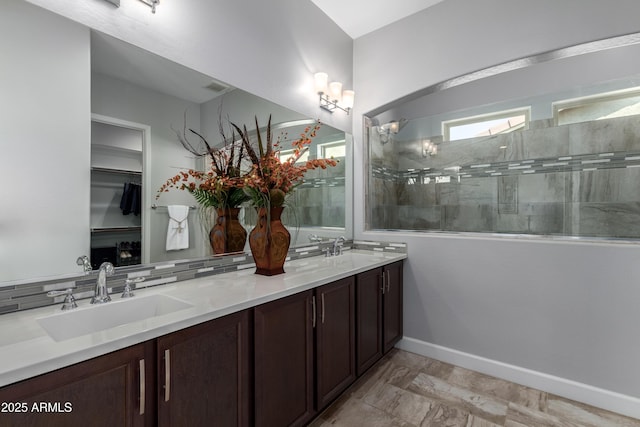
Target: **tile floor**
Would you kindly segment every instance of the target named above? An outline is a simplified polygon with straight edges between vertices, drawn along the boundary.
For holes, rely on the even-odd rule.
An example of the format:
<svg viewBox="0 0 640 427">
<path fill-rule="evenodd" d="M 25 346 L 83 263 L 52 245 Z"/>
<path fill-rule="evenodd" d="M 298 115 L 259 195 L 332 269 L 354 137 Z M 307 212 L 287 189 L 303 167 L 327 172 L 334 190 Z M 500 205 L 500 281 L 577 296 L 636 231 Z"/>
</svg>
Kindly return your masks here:
<svg viewBox="0 0 640 427">
<path fill-rule="evenodd" d="M 543 392 L 401 350 L 394 349 L 317 418 L 311 423 L 311 427 L 341 426 L 346 427 L 409 427 L 413 426 L 454 427 L 580 427 L 640 427 L 640 420 L 629 418 Z"/>
</svg>

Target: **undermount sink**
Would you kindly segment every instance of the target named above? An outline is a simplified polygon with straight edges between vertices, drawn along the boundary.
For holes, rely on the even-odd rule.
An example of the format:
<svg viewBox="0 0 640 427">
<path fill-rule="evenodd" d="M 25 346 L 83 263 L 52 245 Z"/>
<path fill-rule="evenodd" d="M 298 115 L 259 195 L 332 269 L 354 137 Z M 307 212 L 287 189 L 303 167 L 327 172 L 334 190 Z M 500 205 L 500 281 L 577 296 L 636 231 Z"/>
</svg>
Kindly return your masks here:
<svg viewBox="0 0 640 427">
<path fill-rule="evenodd" d="M 157 294 L 141 297 L 135 297 L 84 308 L 69 311 L 37 319 L 37 322 L 41 325 L 48 335 L 56 341 L 61 341 L 80 336 L 101 331 L 139 321 L 171 313 L 192 307 L 189 303 L 164 295 Z"/>
</svg>

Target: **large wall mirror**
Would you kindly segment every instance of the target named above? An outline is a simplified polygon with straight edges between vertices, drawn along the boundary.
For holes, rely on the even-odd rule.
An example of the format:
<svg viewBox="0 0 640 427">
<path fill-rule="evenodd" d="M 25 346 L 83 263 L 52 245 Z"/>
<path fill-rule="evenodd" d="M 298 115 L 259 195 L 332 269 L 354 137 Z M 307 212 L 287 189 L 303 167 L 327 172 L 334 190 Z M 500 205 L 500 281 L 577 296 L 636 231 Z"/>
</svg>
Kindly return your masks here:
<svg viewBox="0 0 640 427">
<path fill-rule="evenodd" d="M 640 239 L 640 120 L 640 47 L 638 34 L 590 43 L 504 64 L 434 86 L 371 113 L 366 120 L 369 150 L 367 228 L 373 230 L 410 230 L 431 232 L 480 233 L 496 235 L 541 236 L 561 238 Z"/>
<path fill-rule="evenodd" d="M 38 278 L 77 274 L 83 270 L 75 262 L 80 255 L 88 255 L 94 265 L 115 255 L 119 266 L 166 262 L 212 256 L 206 224 L 193 197 L 186 191 L 173 190 L 156 199 L 157 192 L 165 181 L 183 170 L 206 168 L 203 158 L 192 155 L 179 142 L 174 130 L 195 129 L 213 145 L 220 145 L 219 120 L 230 121 L 255 129 L 254 116 L 263 127 L 271 115 L 274 138 L 286 134 L 294 136 L 314 120 L 225 83 L 24 2 L 12 0 L 6 8 L 5 31 L 12 34 L 13 46 L 6 52 L 7 64 L 15 64 L 16 71 L 2 70 L 3 89 L 16 91 L 14 99 L 19 100 L 18 91 L 28 101 L 2 107 L 11 120 L 2 124 L 4 154 L 3 172 L 20 180 L 20 187 L 3 194 L 3 214 L 0 218 L 1 257 L 0 286 L 12 285 Z M 311 235 L 329 238 L 340 236 L 352 237 L 350 209 L 345 190 L 351 182 L 351 135 L 323 124 L 309 151 L 310 156 L 334 155 L 339 161 L 338 166 L 325 171 L 312 171 L 293 196 L 289 221 L 293 246 L 309 244 Z M 169 205 L 189 205 L 189 247 L 181 250 L 166 250 Z M 29 38 L 18 26 L 42 29 Z M 251 228 L 253 217 L 249 212 L 244 216 L 247 229 Z M 36 81 L 37 76 L 47 76 L 46 89 Z M 24 75 L 32 69 L 40 69 L 33 77 L 29 82 Z M 285 140 L 281 147 L 284 156 L 287 145 Z M 4 210 L 9 205 L 15 212 Z M 28 172 L 32 166 L 37 173 Z"/>
</svg>

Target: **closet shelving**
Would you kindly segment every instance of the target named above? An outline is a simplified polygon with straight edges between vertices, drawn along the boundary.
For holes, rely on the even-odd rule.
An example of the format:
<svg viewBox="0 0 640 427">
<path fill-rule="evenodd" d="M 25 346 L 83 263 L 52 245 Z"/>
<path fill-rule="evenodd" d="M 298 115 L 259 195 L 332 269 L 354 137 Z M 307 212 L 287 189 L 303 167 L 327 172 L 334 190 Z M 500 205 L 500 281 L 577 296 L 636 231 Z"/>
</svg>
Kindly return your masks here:
<svg viewBox="0 0 640 427">
<path fill-rule="evenodd" d="M 135 209 L 121 209 L 121 202 L 127 186 L 131 189 L 131 184 L 142 185 L 142 136 L 140 131 L 106 123 L 92 121 L 91 170 L 91 261 L 94 269 L 107 260 L 117 266 L 140 264 L 141 260 L 141 240 L 142 228 L 140 206 L 136 215 Z M 138 187 L 140 194 L 142 187 Z"/>
</svg>

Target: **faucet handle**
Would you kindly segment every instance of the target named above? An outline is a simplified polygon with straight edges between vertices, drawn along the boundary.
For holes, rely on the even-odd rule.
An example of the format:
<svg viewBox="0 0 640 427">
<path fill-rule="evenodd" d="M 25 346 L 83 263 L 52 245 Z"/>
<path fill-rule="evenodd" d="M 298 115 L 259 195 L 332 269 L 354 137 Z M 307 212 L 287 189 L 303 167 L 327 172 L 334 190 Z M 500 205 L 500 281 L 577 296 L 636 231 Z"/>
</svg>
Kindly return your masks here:
<svg viewBox="0 0 640 427">
<path fill-rule="evenodd" d="M 136 277 L 138 278 L 130 279 L 126 279 L 125 282 L 125 286 L 122 293 L 121 298 L 127 298 L 132 297 L 135 295 L 131 288 L 131 285 L 135 283 L 139 283 L 145 280 L 145 278 L 143 277 Z"/>
<path fill-rule="evenodd" d="M 66 295 L 61 310 L 65 311 L 68 310 L 77 308 L 77 304 L 72 292 L 73 292 L 73 288 L 69 288 L 65 290 L 49 291 L 47 294 L 48 297 L 54 297 L 62 295 Z"/>
<path fill-rule="evenodd" d="M 81 255 L 83 256 L 78 257 L 76 261 L 77 265 L 82 266 L 85 274 L 89 274 L 92 270 L 92 267 L 89 258 L 85 255 Z"/>
</svg>

